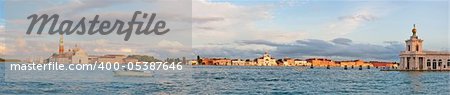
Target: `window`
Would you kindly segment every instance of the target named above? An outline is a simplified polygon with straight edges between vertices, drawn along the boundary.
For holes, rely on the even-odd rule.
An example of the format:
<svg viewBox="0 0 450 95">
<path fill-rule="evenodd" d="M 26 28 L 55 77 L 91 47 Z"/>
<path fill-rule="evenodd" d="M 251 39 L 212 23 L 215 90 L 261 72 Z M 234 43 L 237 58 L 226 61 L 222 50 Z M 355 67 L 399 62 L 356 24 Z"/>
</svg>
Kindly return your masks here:
<svg viewBox="0 0 450 95">
<path fill-rule="evenodd" d="M 430 67 L 431 65 L 431 60 L 429 59 L 427 59 L 427 67 Z"/>
<path fill-rule="evenodd" d="M 436 59 L 433 59 L 432 63 L 433 61 L 432 65 L 432 69 L 436 69 L 437 66 L 436 65 L 437 62 Z"/>
<path fill-rule="evenodd" d="M 411 46 L 409 44 L 407 47 L 408 51 L 411 51 Z"/>
<path fill-rule="evenodd" d="M 438 61 L 438 66 L 441 66 L 442 62 L 442 60 L 440 58 Z"/>
<path fill-rule="evenodd" d="M 416 45 L 416 51 L 419 51 L 419 45 Z"/>
<path fill-rule="evenodd" d="M 448 59 L 447 62 L 447 66 L 450 66 L 450 59 Z"/>
</svg>

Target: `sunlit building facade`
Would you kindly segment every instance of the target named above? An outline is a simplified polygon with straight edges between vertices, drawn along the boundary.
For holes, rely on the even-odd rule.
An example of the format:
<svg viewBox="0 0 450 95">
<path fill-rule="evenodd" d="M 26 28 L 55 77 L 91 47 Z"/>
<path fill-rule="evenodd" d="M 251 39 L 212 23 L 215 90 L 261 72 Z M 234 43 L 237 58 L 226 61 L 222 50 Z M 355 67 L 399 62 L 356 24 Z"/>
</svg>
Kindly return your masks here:
<svg viewBox="0 0 450 95">
<path fill-rule="evenodd" d="M 424 51 L 422 46 L 423 40 L 421 39 L 416 35 L 417 31 L 417 30 L 414 24 L 414 28 L 412 30 L 412 36 L 410 36 L 410 39 L 406 40 L 406 46 L 405 50 L 400 53 L 400 65 L 399 69 L 402 70 L 450 70 L 449 65 L 450 67 L 450 52 L 442 51 Z"/>
<path fill-rule="evenodd" d="M 87 53 L 76 45 L 75 44 L 75 48 L 71 49 L 70 49 L 66 52 L 64 49 L 64 44 L 63 35 L 61 35 L 60 38 L 59 42 L 59 46 L 58 53 L 55 53 L 49 57 L 46 61 L 46 63 L 49 62 L 65 63 L 69 63 L 84 64 L 89 63 L 88 57 Z"/>
<path fill-rule="evenodd" d="M 265 52 L 263 56 L 259 58 L 256 59 L 257 65 L 260 66 L 277 66 L 278 64 L 276 63 L 276 59 L 270 56 L 268 52 Z"/>
</svg>

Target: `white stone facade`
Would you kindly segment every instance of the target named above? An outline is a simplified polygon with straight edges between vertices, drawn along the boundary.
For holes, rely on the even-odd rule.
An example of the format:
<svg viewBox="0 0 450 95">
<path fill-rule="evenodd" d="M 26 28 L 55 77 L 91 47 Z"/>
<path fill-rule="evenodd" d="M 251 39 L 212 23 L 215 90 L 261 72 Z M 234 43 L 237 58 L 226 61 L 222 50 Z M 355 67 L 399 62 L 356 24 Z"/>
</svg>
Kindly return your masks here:
<svg viewBox="0 0 450 95">
<path fill-rule="evenodd" d="M 422 44 L 423 40 L 419 39 L 419 38 L 416 34 L 417 31 L 415 27 L 412 29 L 413 34 L 409 39 L 404 42 L 406 42 L 406 46 L 405 50 L 400 53 L 400 64 L 399 69 L 402 70 L 450 70 L 449 65 L 450 67 L 450 52 L 440 51 L 424 51 L 422 47 Z"/>
</svg>

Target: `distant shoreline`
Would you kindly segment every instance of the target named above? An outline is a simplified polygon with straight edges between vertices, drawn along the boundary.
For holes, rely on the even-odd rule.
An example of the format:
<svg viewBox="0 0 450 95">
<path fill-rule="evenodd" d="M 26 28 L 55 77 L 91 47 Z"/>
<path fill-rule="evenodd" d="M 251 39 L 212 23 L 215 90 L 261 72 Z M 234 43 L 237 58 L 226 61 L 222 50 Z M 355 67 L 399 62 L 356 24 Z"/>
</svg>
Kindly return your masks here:
<svg viewBox="0 0 450 95">
<path fill-rule="evenodd" d="M 0 58 L 0 63 L 11 62 L 22 62 L 20 60 L 16 59 L 6 59 Z"/>
<path fill-rule="evenodd" d="M 396 69 L 392 70 L 385 70 L 381 69 L 381 71 L 394 71 L 407 72 L 446 72 L 450 71 L 450 70 L 400 70 Z"/>
</svg>

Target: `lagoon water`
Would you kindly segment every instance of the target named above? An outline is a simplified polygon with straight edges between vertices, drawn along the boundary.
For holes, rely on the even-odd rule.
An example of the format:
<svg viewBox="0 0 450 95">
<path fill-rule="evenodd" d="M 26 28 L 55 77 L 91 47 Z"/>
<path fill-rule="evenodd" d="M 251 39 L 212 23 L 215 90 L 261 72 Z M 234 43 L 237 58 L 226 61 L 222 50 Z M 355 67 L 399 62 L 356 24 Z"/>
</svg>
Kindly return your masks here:
<svg viewBox="0 0 450 95">
<path fill-rule="evenodd" d="M 346 70 L 342 68 L 333 68 L 329 69 L 323 68 L 317 68 L 311 69 L 307 67 L 257 67 L 235 66 L 184 66 L 182 71 L 168 71 L 162 72 L 155 71 L 153 77 L 147 77 L 143 78 L 135 77 L 112 77 L 111 71 L 101 71 L 81 72 L 76 76 L 72 76 L 69 81 L 16 81 L 6 80 L 5 65 L 0 63 L 0 94 L 434 94 L 446 94 L 450 93 L 450 72 L 409 72 L 387 71 L 380 71 L 376 68 L 359 70 L 357 68 Z M 74 81 L 90 75 L 100 76 L 99 79 L 93 82 L 85 81 Z M 98 80 L 109 80 L 100 83 Z"/>
</svg>

